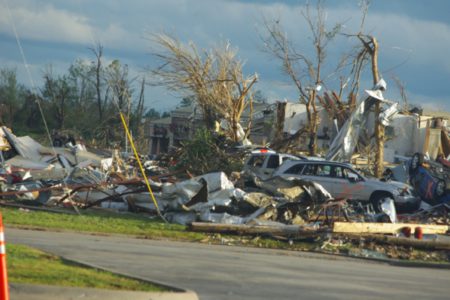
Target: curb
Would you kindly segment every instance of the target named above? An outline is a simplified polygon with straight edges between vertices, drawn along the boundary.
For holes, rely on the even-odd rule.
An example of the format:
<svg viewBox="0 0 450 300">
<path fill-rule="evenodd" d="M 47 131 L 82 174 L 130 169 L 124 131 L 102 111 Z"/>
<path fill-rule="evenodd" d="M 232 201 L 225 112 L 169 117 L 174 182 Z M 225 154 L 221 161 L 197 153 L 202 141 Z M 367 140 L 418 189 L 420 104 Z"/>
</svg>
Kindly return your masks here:
<svg viewBox="0 0 450 300">
<path fill-rule="evenodd" d="M 62 300 L 82 299 L 87 300 L 98 300 L 102 299 L 115 300 L 129 299 L 142 300 L 199 300 L 198 295 L 193 291 L 173 286 L 169 284 L 157 281 L 149 280 L 145 278 L 115 271 L 82 261 L 75 260 L 60 256 L 63 260 L 69 262 L 85 267 L 105 271 L 140 281 L 146 282 L 163 287 L 170 291 L 164 292 L 152 292 L 136 291 L 114 290 L 90 288 L 68 287 L 61 286 L 39 285 L 10 283 L 10 292 L 15 300 L 26 300 L 30 299 L 39 300 L 55 299 Z"/>
<path fill-rule="evenodd" d="M 394 259 L 389 259 L 375 258 L 367 257 L 355 256 L 347 255 L 349 256 L 344 256 L 346 257 L 359 259 L 372 261 L 382 263 L 388 264 L 394 266 L 400 267 L 421 268 L 447 269 L 449 269 L 450 271 L 450 264 L 448 263 L 439 263 L 423 262 L 419 262 L 405 261 Z"/>
<path fill-rule="evenodd" d="M 159 281 L 151 280 L 138 276 L 127 274 L 129 273 L 120 272 L 106 268 L 90 263 L 78 260 L 69 259 L 64 256 L 59 256 L 59 257 L 68 262 L 74 263 L 85 267 L 100 270 L 105 271 L 116 274 L 121 276 L 126 277 L 140 281 L 149 283 L 163 287 L 176 293 L 190 292 L 195 293 L 195 292 L 189 290 L 182 287 L 176 287 L 167 283 Z"/>
<path fill-rule="evenodd" d="M 37 285 L 27 284 L 21 284 L 11 283 L 10 288 L 11 298 L 18 300 L 26 300 L 30 299 L 39 300 L 72 300 L 76 299 L 91 300 L 98 300 L 102 299 L 115 300 L 131 299 L 138 300 L 147 300 L 151 299 L 160 300 L 180 300 L 184 299 L 191 300 L 198 300 L 196 293 L 188 291 L 182 292 L 145 292 L 133 291 L 109 290 L 89 288 L 66 287 L 56 286 Z"/>
</svg>

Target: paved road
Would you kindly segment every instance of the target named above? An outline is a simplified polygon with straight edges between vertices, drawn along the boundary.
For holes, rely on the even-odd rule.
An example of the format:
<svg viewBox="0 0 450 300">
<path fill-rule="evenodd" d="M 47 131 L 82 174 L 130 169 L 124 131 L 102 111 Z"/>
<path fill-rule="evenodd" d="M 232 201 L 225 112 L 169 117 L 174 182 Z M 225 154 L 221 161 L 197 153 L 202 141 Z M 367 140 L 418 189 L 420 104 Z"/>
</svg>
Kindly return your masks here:
<svg viewBox="0 0 450 300">
<path fill-rule="evenodd" d="M 196 291 L 200 299 L 381 299 L 450 299 L 450 271 L 442 269 L 414 268 L 398 267 L 352 259 L 298 252 L 174 242 L 85 235 L 73 233 L 61 233 L 19 230 L 6 228 L 6 242 L 27 244 L 72 259 L 84 261 L 117 271 L 164 282 Z"/>
</svg>

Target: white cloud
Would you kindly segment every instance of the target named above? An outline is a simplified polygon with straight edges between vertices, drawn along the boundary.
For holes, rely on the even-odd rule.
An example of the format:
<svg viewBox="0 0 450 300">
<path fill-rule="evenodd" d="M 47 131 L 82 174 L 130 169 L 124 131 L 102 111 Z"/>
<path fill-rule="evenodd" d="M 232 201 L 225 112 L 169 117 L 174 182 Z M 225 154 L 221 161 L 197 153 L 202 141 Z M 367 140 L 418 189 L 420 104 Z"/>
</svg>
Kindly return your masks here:
<svg viewBox="0 0 450 300">
<path fill-rule="evenodd" d="M 407 51 L 412 51 L 411 59 L 407 64 L 433 65 L 437 67 L 444 67 L 447 72 L 450 72 L 450 63 L 447 58 L 450 45 L 450 28 L 449 24 L 427 20 L 422 20 L 408 16 L 403 15 L 383 14 L 374 14 L 369 17 L 370 25 L 376 28 L 375 32 L 379 37 L 382 47 L 381 51 L 390 51 L 393 56 L 400 58 L 408 55 Z M 404 50 L 399 52 L 395 47 L 399 47 Z"/>
<path fill-rule="evenodd" d="M 10 5 L 11 16 L 7 9 L 0 10 L 0 32 L 11 36 L 14 34 L 13 29 L 13 21 L 20 39 L 28 39 L 43 42 L 72 43 L 92 45 L 98 41 L 109 46 L 119 46 L 129 45 L 130 33 L 118 24 L 110 21 L 103 27 L 91 25 L 92 20 L 87 17 L 77 13 L 56 7 L 50 4 L 40 5 L 32 1 L 17 1 Z M 35 5 L 28 5 L 31 3 Z"/>
<path fill-rule="evenodd" d="M 92 29 L 88 24 L 86 18 L 63 10 L 58 10 L 51 6 L 47 5 L 36 11 L 24 6 L 11 6 L 10 8 L 12 19 L 16 27 L 19 37 L 24 38 L 41 41 L 80 43 L 85 43 L 89 42 L 90 33 Z M 0 31 L 9 35 L 13 34 L 10 14 L 6 9 L 0 10 Z"/>
<path fill-rule="evenodd" d="M 209 0 L 135 0 L 126 2 L 119 0 L 7 0 L 10 4 L 14 20 L 21 38 L 45 42 L 56 42 L 65 46 L 75 43 L 88 46 L 92 45 L 93 40 L 104 44 L 105 55 L 119 59 L 137 70 L 152 62 L 149 54 L 150 42 L 142 37 L 148 32 L 167 32 L 172 33 L 183 41 L 192 40 L 200 47 L 210 47 L 221 40 L 229 39 L 232 45 L 239 48 L 239 55 L 246 63 L 245 71 L 249 73 L 258 72 L 262 81 L 258 84 L 257 88 L 263 90 L 270 99 L 285 98 L 292 98 L 296 93 L 289 80 L 280 73 L 280 62 L 261 53 L 262 44 L 258 36 L 261 26 L 262 16 L 279 18 L 289 36 L 294 40 L 297 48 L 306 53 L 311 53 L 312 45 L 308 37 L 310 33 L 300 13 L 301 4 L 305 1 L 298 1 L 299 5 L 288 5 L 274 1 L 270 3 Z M 385 13 L 369 10 L 366 26 L 380 41 L 380 69 L 386 70 L 405 60 L 407 56 L 412 55 L 405 65 L 395 69 L 396 74 L 418 93 L 426 94 L 418 83 L 420 79 L 411 70 L 423 69 L 422 77 L 434 77 L 427 69 L 439 70 L 443 75 L 450 75 L 450 61 L 447 57 L 450 46 L 450 24 L 424 19 L 417 19 L 414 15 Z M 349 8 L 334 6 L 327 7 L 327 24 L 331 26 L 338 21 L 348 20 L 345 24 L 348 31 L 355 32 L 359 29 L 360 13 L 355 4 Z M 0 33 L 13 35 L 7 9 L 0 9 Z M 55 47 L 54 51 L 45 49 L 42 56 L 38 58 L 44 64 L 50 61 L 55 65 L 63 62 L 54 60 L 53 54 L 63 50 Z M 71 54 L 65 53 L 68 61 L 76 57 L 90 57 L 90 53 L 81 47 L 77 50 L 70 45 Z M 337 53 L 342 48 L 332 48 L 329 53 L 327 64 L 332 65 L 337 59 Z M 352 46 L 346 41 L 337 46 L 348 48 Z M 444 103 L 442 99 L 436 99 L 431 102 Z M 275 81 L 287 79 L 282 85 Z M 352 44 L 358 43 L 355 38 Z"/>
<path fill-rule="evenodd" d="M 444 98 L 432 97 L 428 95 L 427 95 L 408 93 L 408 100 L 411 105 L 417 105 L 427 110 L 434 111 L 449 111 L 450 96 L 445 96 Z"/>
</svg>

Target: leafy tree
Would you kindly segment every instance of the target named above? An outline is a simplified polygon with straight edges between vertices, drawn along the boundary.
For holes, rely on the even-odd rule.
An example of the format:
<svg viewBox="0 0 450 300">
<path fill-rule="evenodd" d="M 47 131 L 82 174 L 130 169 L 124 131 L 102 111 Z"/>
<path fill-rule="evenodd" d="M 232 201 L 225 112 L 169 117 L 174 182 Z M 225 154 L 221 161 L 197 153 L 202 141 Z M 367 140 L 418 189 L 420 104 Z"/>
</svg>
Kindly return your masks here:
<svg viewBox="0 0 450 300">
<path fill-rule="evenodd" d="M 192 105 L 195 101 L 195 97 L 193 96 L 186 96 L 188 97 L 183 97 L 181 102 L 180 105 L 182 107 L 188 107 Z"/>
<path fill-rule="evenodd" d="M 16 115 L 17 112 L 21 107 L 25 101 L 26 90 L 22 85 L 18 84 L 16 74 L 16 70 L 12 69 L 5 68 L 0 70 L 0 123 L 12 128 L 15 123 Z"/>
<path fill-rule="evenodd" d="M 161 118 L 161 114 L 153 108 L 149 109 L 148 109 L 145 115 L 145 118 L 153 120 L 155 119 L 159 119 Z"/>
<path fill-rule="evenodd" d="M 192 140 L 184 142 L 180 153 L 178 157 L 177 167 L 183 168 L 196 175 L 217 171 L 222 171 L 229 174 L 234 171 L 240 171 L 242 167 L 241 155 L 237 156 L 230 155 L 224 152 L 224 148 L 217 139 L 211 132 L 204 128 L 198 130 L 195 134 Z"/>
<path fill-rule="evenodd" d="M 54 76 L 51 71 L 51 70 L 44 74 L 44 81 L 45 79 L 44 87 L 42 91 L 42 97 L 50 103 L 50 108 L 52 111 L 51 119 L 55 119 L 54 125 L 57 130 L 61 130 L 65 128 L 65 124 L 67 116 L 67 112 L 73 107 L 74 93 L 74 89 L 71 85 L 69 79 L 67 75 L 59 76 Z"/>
</svg>

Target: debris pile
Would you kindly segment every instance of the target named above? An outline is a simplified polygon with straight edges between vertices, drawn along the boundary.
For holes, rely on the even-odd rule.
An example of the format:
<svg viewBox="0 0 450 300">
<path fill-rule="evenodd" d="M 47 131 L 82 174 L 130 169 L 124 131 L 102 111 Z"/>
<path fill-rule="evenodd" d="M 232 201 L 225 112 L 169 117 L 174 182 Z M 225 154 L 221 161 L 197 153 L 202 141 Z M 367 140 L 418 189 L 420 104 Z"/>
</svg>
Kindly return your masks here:
<svg viewBox="0 0 450 300">
<path fill-rule="evenodd" d="M 124 160 L 116 150 L 101 156 L 88 151 L 82 145 L 69 143 L 62 147 L 47 148 L 29 137 L 15 137 L 7 127 L 1 127 L 0 134 L 1 165 L 0 172 L 0 201 L 3 206 L 15 203 L 47 207 L 85 208 L 96 207 L 116 211 L 128 211 L 153 215 L 160 214 L 168 222 L 188 225 L 188 230 L 222 234 L 234 233 L 243 236 L 268 236 L 283 240 L 313 239 L 320 240 L 323 249 L 345 249 L 345 243 L 364 244 L 369 245 L 361 256 L 369 256 L 380 244 L 386 249 L 397 246 L 450 251 L 450 243 L 446 238 L 450 217 L 448 190 L 444 188 L 445 193 L 433 196 L 433 201 L 422 201 L 421 207 L 398 215 L 394 199 L 384 196 L 375 201 L 357 201 L 351 197 L 336 197 L 336 190 L 328 191 L 321 182 L 302 178 L 278 176 L 277 170 L 273 176 L 263 179 L 251 172 L 233 172 L 229 178 L 224 172 L 215 172 L 193 177 L 188 172 L 172 172 L 168 167 L 149 160 L 144 163 L 150 191 L 139 174 L 132 159 Z M 404 171 L 403 176 L 412 182 L 417 182 L 416 190 L 420 192 L 420 182 L 417 178 L 418 170 L 425 171 L 438 169 L 435 164 L 440 164 L 448 174 L 447 159 L 440 157 L 440 162 L 430 162 L 422 156 L 414 156 L 403 165 Z M 303 165 L 307 162 L 312 166 L 326 166 L 327 161 L 300 157 L 291 161 Z M 333 163 L 335 175 L 344 174 L 349 166 Z M 350 176 L 344 181 L 355 186 L 361 183 Z M 399 170 L 393 170 L 388 182 L 399 174 Z M 263 151 L 268 155 L 280 155 L 272 151 Z M 398 255 L 384 253 L 390 257 L 403 257 Z M 328 172 L 325 167 L 319 172 Z M 422 200 L 430 200 L 423 196 Z"/>
</svg>

